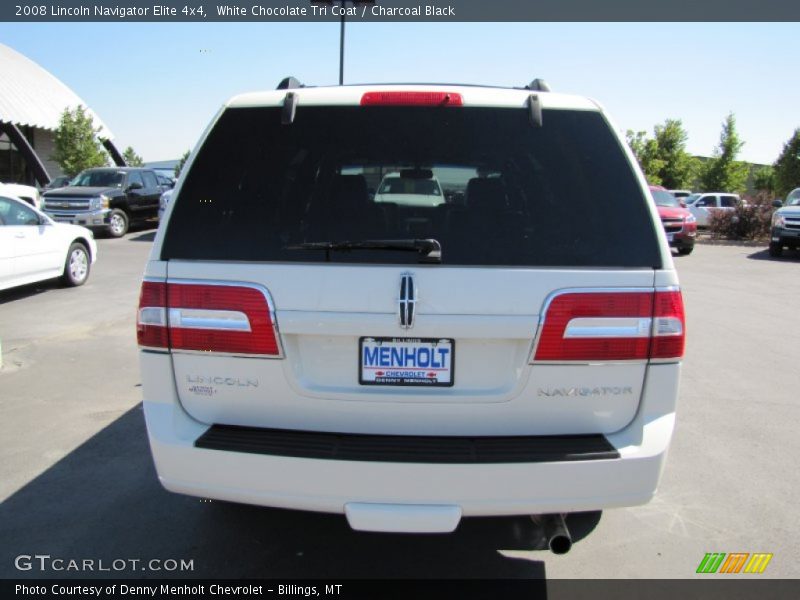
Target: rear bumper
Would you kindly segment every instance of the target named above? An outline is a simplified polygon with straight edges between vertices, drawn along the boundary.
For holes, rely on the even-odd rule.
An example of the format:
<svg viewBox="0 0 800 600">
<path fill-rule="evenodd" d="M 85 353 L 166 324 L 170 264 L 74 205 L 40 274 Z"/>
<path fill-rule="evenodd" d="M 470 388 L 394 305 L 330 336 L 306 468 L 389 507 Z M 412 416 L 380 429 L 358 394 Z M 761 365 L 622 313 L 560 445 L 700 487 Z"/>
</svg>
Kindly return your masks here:
<svg viewBox="0 0 800 600">
<path fill-rule="evenodd" d="M 150 443 L 160 481 L 169 491 L 216 499 L 283 508 L 347 514 L 352 524 L 367 523 L 358 527 L 388 531 L 429 531 L 452 530 L 455 516 L 489 516 L 576 512 L 642 504 L 652 499 L 663 468 L 674 426 L 674 412 L 680 365 L 651 365 L 640 409 L 632 422 L 623 430 L 605 437 L 619 458 L 492 463 L 427 463 L 325 459 L 201 448 L 195 443 L 210 427 L 189 417 L 172 392 L 172 397 L 151 397 L 150 391 L 175 390 L 168 357 L 141 352 L 144 408 Z M 444 530 L 431 521 L 430 515 L 446 515 Z M 424 512 L 421 518 L 402 509 Z M 397 525 L 408 516 L 408 526 Z M 385 515 L 383 522 L 374 515 Z"/>
</svg>

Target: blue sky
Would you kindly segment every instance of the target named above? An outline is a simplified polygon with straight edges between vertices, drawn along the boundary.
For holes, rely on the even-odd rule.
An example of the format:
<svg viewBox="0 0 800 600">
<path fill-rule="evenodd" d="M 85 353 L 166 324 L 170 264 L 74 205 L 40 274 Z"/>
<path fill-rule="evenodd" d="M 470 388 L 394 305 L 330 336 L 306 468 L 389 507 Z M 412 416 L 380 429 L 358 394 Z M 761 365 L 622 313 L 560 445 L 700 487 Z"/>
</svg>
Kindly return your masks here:
<svg viewBox="0 0 800 600">
<path fill-rule="evenodd" d="M 518 86 L 542 76 L 554 90 L 591 96 L 606 106 L 620 129 L 648 130 L 668 117 L 681 119 L 689 134 L 687 149 L 693 154 L 710 155 L 718 142 L 722 120 L 733 111 L 744 145 L 740 158 L 754 162 L 772 163 L 800 122 L 800 46 L 796 45 L 800 23 L 779 23 L 356 23 L 347 25 L 345 82 L 455 82 Z M 335 84 L 338 80 L 339 23 L 0 23 L 0 41 L 34 60 L 72 88 L 109 126 L 120 149 L 130 145 L 148 161 L 174 159 L 194 145 L 218 107 L 229 97 L 241 92 L 273 88 L 285 75 L 293 75 L 309 85 Z"/>
</svg>

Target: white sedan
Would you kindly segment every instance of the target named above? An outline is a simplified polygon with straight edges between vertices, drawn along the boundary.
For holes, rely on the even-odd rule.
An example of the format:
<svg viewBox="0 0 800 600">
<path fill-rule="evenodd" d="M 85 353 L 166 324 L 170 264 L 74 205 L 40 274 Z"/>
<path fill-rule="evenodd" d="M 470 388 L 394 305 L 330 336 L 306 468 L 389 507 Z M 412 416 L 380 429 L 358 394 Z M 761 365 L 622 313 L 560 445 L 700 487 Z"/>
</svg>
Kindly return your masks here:
<svg viewBox="0 0 800 600">
<path fill-rule="evenodd" d="M 18 198 L 0 194 L 0 290 L 59 277 L 66 286 L 80 286 L 87 280 L 91 266 L 97 256 L 97 247 L 91 231 L 83 227 L 58 223 Z"/>
</svg>

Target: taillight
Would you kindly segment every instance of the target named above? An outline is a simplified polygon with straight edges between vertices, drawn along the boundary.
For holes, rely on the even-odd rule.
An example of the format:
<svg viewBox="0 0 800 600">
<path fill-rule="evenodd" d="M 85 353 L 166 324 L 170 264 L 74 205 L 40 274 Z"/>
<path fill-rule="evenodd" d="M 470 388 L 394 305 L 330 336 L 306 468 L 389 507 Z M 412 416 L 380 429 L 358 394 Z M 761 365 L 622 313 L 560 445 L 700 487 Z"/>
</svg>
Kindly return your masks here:
<svg viewBox="0 0 800 600">
<path fill-rule="evenodd" d="M 680 358 L 684 355 L 685 341 L 685 314 L 681 291 L 677 289 L 667 291 L 656 291 L 655 296 L 653 334 L 650 356 L 651 359 L 671 359 Z"/>
<path fill-rule="evenodd" d="M 166 310 L 167 305 L 166 296 L 166 283 L 149 281 L 144 281 L 141 288 L 137 321 L 137 336 L 138 344 L 143 347 L 165 349 L 169 347 Z"/>
<path fill-rule="evenodd" d="M 683 354 L 685 334 L 685 321 L 680 291 L 667 291 L 603 292 L 567 292 L 555 296 L 546 308 L 534 355 L 534 361 L 561 362 L 590 362 L 680 358 Z"/>
<path fill-rule="evenodd" d="M 406 91 L 375 91 L 363 93 L 360 104 L 363 106 L 463 106 L 463 99 L 461 94 L 448 92 Z"/>
<path fill-rule="evenodd" d="M 169 283 L 144 281 L 142 287 L 137 324 L 137 334 L 140 346 L 173 350 L 260 356 L 280 356 L 281 352 L 268 294 L 261 288 L 242 285 L 226 285 L 202 283 Z"/>
</svg>

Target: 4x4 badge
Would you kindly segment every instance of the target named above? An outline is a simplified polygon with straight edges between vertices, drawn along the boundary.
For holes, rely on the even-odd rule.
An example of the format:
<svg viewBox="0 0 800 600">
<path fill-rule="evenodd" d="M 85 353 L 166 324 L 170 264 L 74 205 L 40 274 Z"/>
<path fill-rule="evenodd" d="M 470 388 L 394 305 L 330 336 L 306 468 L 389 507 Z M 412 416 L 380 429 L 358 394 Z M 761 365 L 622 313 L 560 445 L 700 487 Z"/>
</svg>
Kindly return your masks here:
<svg viewBox="0 0 800 600">
<path fill-rule="evenodd" d="M 412 328 L 414 320 L 415 306 L 417 299 L 417 290 L 412 273 L 404 273 L 401 275 L 400 290 L 400 294 L 398 302 L 399 318 L 399 324 L 404 329 Z"/>
</svg>

